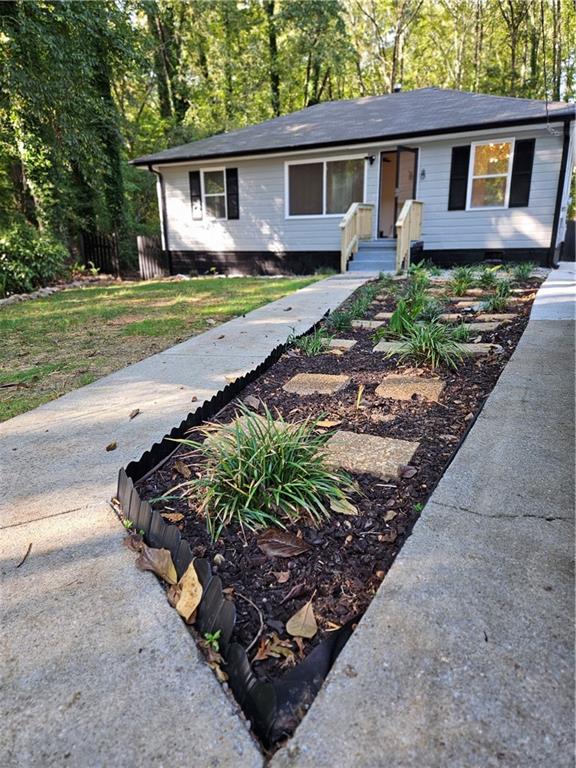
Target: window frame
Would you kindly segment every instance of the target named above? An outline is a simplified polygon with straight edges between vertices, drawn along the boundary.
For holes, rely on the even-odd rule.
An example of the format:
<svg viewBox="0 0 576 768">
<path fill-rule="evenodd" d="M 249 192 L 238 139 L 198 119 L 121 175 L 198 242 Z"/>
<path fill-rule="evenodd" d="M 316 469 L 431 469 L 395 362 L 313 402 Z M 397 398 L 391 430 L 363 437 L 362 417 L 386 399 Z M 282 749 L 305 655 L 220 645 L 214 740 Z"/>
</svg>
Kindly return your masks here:
<svg viewBox="0 0 576 768">
<path fill-rule="evenodd" d="M 366 154 L 360 154 L 331 156 L 324 158 L 311 158 L 285 161 L 284 166 L 284 194 L 285 204 L 284 209 L 285 219 L 294 220 L 341 218 L 345 215 L 346 211 L 342 213 L 326 213 L 327 199 L 327 163 L 349 160 L 363 160 L 363 184 L 362 195 L 363 199 L 359 202 L 366 203 L 367 185 L 367 161 Z M 290 204 L 290 185 L 289 170 L 290 166 L 299 165 L 305 164 L 322 164 L 323 168 L 322 173 L 322 213 L 316 214 L 290 214 L 289 208 Z"/>
<path fill-rule="evenodd" d="M 509 206 L 509 202 L 512 174 L 515 146 L 515 138 L 511 137 L 501 138 L 484 140 L 471 143 L 471 149 L 468 173 L 466 211 L 506 210 Z M 486 146 L 492 144 L 502 144 L 505 143 L 510 143 L 510 152 L 508 160 L 508 167 L 506 173 L 474 175 L 474 169 L 476 150 L 477 146 Z M 473 182 L 476 179 L 489 178 L 498 178 L 506 176 L 506 184 L 504 201 L 502 205 L 479 206 L 472 206 Z"/>
<path fill-rule="evenodd" d="M 209 221 L 228 221 L 228 199 L 227 192 L 226 169 L 223 165 L 223 167 L 215 167 L 201 168 L 201 190 L 202 200 L 203 218 Z M 205 188 L 205 173 L 217 172 L 215 171 L 220 171 L 223 175 L 224 189 L 223 193 L 206 193 Z M 224 197 L 224 203 L 225 217 L 216 217 L 208 213 L 206 202 L 206 198 L 210 198 L 213 197 Z"/>
</svg>

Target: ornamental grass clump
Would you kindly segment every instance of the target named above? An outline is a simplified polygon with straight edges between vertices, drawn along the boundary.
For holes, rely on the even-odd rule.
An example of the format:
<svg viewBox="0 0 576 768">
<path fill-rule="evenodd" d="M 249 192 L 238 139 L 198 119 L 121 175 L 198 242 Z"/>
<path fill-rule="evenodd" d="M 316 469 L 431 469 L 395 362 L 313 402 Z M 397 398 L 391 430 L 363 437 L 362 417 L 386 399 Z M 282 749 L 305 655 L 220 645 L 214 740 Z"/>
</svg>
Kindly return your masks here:
<svg viewBox="0 0 576 768">
<path fill-rule="evenodd" d="M 515 265 L 512 269 L 512 275 L 514 280 L 518 282 L 524 282 L 529 280 L 536 266 L 533 262 L 523 262 Z"/>
<path fill-rule="evenodd" d="M 305 356 L 312 357 L 320 354 L 324 352 L 333 338 L 325 328 L 316 328 L 313 332 L 304 336 L 296 337 L 293 333 L 288 337 L 287 344 L 296 348 L 302 352 Z"/>
<path fill-rule="evenodd" d="M 482 311 L 492 313 L 496 313 L 504 311 L 507 307 L 511 293 L 511 285 L 509 280 L 500 280 L 496 288 L 495 294 L 482 303 Z"/>
<path fill-rule="evenodd" d="M 269 526 L 284 528 L 286 524 L 302 520 L 315 527 L 331 516 L 331 506 L 347 501 L 347 494 L 351 489 L 351 480 L 344 472 L 329 467 L 324 450 L 330 433 L 316 434 L 315 428 L 316 421 L 308 419 L 294 424 L 284 421 L 280 416 L 274 417 L 266 406 L 262 416 L 241 405 L 239 416 L 229 425 L 210 424 L 200 430 L 206 439 L 202 442 L 187 440 L 178 441 L 196 450 L 203 464 L 200 476 L 179 485 L 185 496 L 198 503 L 198 512 L 205 517 L 208 530 L 213 540 L 217 540 L 225 527 L 235 523 L 251 530 Z"/>
<path fill-rule="evenodd" d="M 419 364 L 428 365 L 432 370 L 442 365 L 451 368 L 456 369 L 463 359 L 465 354 L 458 337 L 459 331 L 446 324 L 437 321 L 428 323 L 414 323 L 408 334 L 404 339 L 399 353 L 390 352 L 388 356 L 397 353 L 401 362 L 409 359 Z"/>
<path fill-rule="evenodd" d="M 491 290 L 495 288 L 498 282 L 497 271 L 501 269 L 500 265 L 492 266 L 484 265 L 482 268 L 477 282 L 479 287 L 485 290 Z"/>
<path fill-rule="evenodd" d="M 452 274 L 452 278 L 449 284 L 449 289 L 452 294 L 456 296 L 464 295 L 466 291 L 473 287 L 475 280 L 475 271 L 473 267 L 461 266 L 454 269 Z"/>
</svg>

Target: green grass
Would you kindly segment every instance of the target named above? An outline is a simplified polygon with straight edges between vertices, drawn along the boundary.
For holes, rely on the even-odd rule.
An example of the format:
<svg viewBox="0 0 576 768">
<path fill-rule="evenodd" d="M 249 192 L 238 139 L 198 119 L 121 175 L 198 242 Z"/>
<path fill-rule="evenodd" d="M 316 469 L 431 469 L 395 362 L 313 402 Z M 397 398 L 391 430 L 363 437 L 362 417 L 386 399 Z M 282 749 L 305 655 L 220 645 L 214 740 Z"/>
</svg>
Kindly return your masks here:
<svg viewBox="0 0 576 768">
<path fill-rule="evenodd" d="M 208 329 L 208 319 L 218 324 L 282 297 L 315 281 L 317 277 L 287 278 L 218 278 L 209 277 L 185 281 L 165 281 L 130 282 L 62 291 L 47 298 L 23 302 L 0 309 L 0 385 L 15 385 L 0 387 L 0 422 L 10 418 Z"/>
</svg>

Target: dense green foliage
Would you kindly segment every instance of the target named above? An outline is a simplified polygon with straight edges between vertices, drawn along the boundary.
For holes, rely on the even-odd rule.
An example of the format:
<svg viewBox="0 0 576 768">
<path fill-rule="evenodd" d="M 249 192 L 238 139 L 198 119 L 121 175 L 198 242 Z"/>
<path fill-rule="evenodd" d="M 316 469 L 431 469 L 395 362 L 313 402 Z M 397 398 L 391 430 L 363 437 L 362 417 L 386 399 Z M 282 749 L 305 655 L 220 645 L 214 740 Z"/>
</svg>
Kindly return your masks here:
<svg viewBox="0 0 576 768">
<path fill-rule="evenodd" d="M 128 158 L 259 121 L 323 101 L 389 92 L 398 81 L 407 89 L 433 85 L 498 94 L 557 99 L 574 97 L 576 62 L 574 47 L 576 13 L 568 0 L 321 0 L 107 0 L 80 2 L 5 0 L 0 6 L 0 233 L 23 221 L 71 248 L 81 231 L 119 233 L 123 260 L 128 260 L 135 233 L 155 232 L 158 228 L 154 176 L 128 166 Z"/>
<path fill-rule="evenodd" d="M 203 442 L 184 439 L 180 442 L 198 451 L 203 459 L 204 467 L 201 475 L 177 486 L 198 503 L 198 509 L 205 517 L 210 535 L 216 540 L 224 528 L 235 522 L 252 530 L 272 525 L 281 527 L 305 517 L 309 524 L 317 525 L 330 515 L 331 505 L 346 502 L 345 488 L 350 486 L 350 479 L 343 473 L 328 466 L 323 449 L 330 435 L 315 433 L 315 421 L 307 420 L 297 424 L 289 424 L 279 416 L 273 416 L 266 406 L 263 417 L 241 406 L 239 417 L 229 425 L 212 425 L 202 430 L 206 438 Z"/>
</svg>

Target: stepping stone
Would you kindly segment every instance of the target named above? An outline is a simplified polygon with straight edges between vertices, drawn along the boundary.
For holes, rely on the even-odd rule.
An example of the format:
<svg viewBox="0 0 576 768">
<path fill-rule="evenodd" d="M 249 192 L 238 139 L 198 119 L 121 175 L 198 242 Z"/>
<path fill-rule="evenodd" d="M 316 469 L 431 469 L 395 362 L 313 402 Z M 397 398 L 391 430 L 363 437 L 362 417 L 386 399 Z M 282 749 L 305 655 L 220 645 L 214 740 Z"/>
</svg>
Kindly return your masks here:
<svg viewBox="0 0 576 768">
<path fill-rule="evenodd" d="M 438 378 L 425 378 L 417 376 L 413 376 L 396 374 L 392 374 L 385 377 L 381 384 L 376 388 L 375 393 L 378 397 L 387 398 L 392 398 L 398 400 L 411 400 L 414 395 L 419 395 L 429 400 L 437 402 L 440 395 L 445 386 L 443 381 Z"/>
<path fill-rule="evenodd" d="M 498 354 L 504 351 L 501 346 L 496 344 L 476 343 L 461 343 L 460 346 L 464 355 L 479 356 L 483 356 L 491 353 Z M 381 341 L 373 348 L 373 352 L 392 354 L 396 354 L 402 352 L 404 347 L 403 343 L 396 341 L 392 342 L 386 341 Z"/>
<path fill-rule="evenodd" d="M 392 316 L 393 312 L 387 311 L 385 312 L 381 312 L 377 314 L 376 314 L 374 319 L 380 321 L 385 321 L 389 320 Z"/>
<path fill-rule="evenodd" d="M 357 344 L 357 340 L 347 339 L 331 339 L 328 345 L 329 348 L 334 348 L 338 349 L 349 350 L 353 348 Z"/>
<path fill-rule="evenodd" d="M 351 324 L 352 328 L 369 329 L 376 329 L 385 324 L 381 321 L 371 320 L 353 320 Z"/>
<path fill-rule="evenodd" d="M 349 384 L 350 380 L 349 376 L 341 375 L 313 374 L 302 373 L 295 376 L 283 385 L 283 389 L 288 392 L 300 395 L 327 394 L 333 394 L 343 389 Z"/>
<path fill-rule="evenodd" d="M 479 333 L 490 332 L 494 331 L 499 327 L 500 323 L 498 322 L 468 322 L 464 324 L 470 331 L 472 333 Z"/>
<path fill-rule="evenodd" d="M 502 314 L 494 313 L 482 313 L 475 316 L 474 319 L 476 321 L 489 322 L 498 322 L 499 324 L 504 323 L 510 322 L 515 319 L 516 315 L 509 313 L 500 313 Z"/>
<path fill-rule="evenodd" d="M 469 313 L 448 313 L 440 315 L 439 319 L 444 322 L 459 322 L 463 320 L 465 322 L 472 321 L 473 323 L 496 322 L 499 324 L 512 321 L 516 316 L 513 314 L 497 314 L 483 313 L 479 314 Z"/>
<path fill-rule="evenodd" d="M 363 434 L 358 434 L 350 431 L 338 430 L 329 440 L 324 448 L 329 464 L 354 472 L 363 472 L 375 475 L 385 480 L 397 479 L 400 465 L 405 465 L 409 463 L 420 443 Z"/>
</svg>

